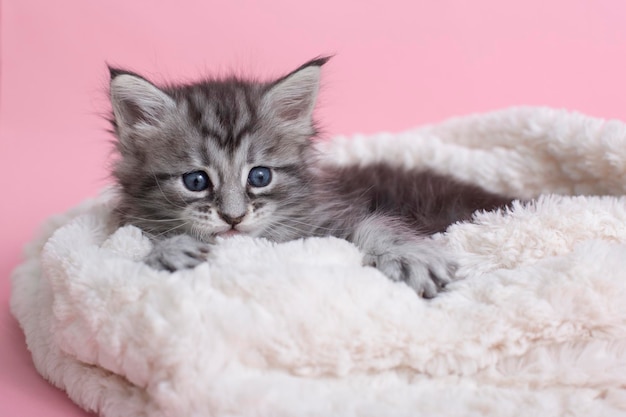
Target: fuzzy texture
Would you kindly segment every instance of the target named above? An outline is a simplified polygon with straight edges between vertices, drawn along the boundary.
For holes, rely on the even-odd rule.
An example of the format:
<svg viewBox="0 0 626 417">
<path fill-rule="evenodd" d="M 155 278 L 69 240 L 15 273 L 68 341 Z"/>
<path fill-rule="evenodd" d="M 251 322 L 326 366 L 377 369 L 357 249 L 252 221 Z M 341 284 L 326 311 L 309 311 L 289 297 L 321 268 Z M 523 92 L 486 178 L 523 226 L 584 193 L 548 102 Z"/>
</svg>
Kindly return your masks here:
<svg viewBox="0 0 626 417">
<path fill-rule="evenodd" d="M 478 213 L 472 222 L 456 224 L 432 239 L 456 255 L 464 280 L 451 284 L 449 290 L 433 300 L 421 300 L 404 284 L 391 282 L 376 269 L 362 266 L 363 255 L 349 242 L 333 238 L 313 238 L 278 244 L 242 236 L 219 241 L 206 264 L 173 273 L 153 270 L 141 262 L 153 245 L 134 225 L 116 229 L 110 222 L 115 200 L 107 194 L 49 222 L 43 235 L 30 246 L 27 261 L 13 273 L 12 311 L 22 325 L 38 371 L 84 408 L 105 416 L 434 416 L 618 416 L 626 413 L 626 197 L 626 124 L 543 108 L 523 108 L 461 118 L 400 134 L 338 139 L 319 145 L 326 161 L 334 166 L 382 163 L 427 168 L 480 184 L 488 190 L 530 198 L 545 194 L 529 205 L 514 204 L 509 212 Z"/>
</svg>

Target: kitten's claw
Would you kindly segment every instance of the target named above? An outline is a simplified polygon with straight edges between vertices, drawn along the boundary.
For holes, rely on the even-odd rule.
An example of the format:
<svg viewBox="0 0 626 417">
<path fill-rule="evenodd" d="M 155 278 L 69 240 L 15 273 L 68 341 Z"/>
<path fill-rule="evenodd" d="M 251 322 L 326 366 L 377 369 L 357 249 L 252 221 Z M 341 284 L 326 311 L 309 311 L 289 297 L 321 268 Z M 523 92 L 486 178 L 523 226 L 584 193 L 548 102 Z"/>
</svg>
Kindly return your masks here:
<svg viewBox="0 0 626 417">
<path fill-rule="evenodd" d="M 193 268 L 206 260 L 210 250 L 210 244 L 199 241 L 188 235 L 182 234 L 174 236 L 155 242 L 153 249 L 144 260 L 146 264 L 156 269 L 165 270 L 172 272 L 181 269 L 189 269 Z"/>
<path fill-rule="evenodd" d="M 421 298 L 433 298 L 451 282 L 455 280 L 456 264 L 449 259 L 447 254 L 429 242 L 430 241 L 419 241 L 405 243 L 394 247 L 381 254 L 369 254 L 364 256 L 364 264 L 374 266 L 389 278 L 394 281 L 404 282 L 412 288 Z"/>
</svg>

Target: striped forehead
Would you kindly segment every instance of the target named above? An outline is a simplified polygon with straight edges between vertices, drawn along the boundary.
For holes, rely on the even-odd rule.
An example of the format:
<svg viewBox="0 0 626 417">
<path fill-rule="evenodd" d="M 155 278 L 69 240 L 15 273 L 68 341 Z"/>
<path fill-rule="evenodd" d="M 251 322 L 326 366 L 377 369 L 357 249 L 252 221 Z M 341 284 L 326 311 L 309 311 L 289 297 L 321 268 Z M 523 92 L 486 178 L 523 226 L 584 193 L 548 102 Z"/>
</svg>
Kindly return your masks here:
<svg viewBox="0 0 626 417">
<path fill-rule="evenodd" d="M 210 176 L 215 186 L 220 187 L 226 183 L 233 184 L 239 183 L 243 180 L 243 176 L 245 169 L 249 168 L 249 146 L 250 140 L 249 136 L 245 135 L 239 145 L 233 149 L 226 149 L 217 141 L 211 137 L 205 138 L 201 140 L 202 145 L 198 152 L 192 154 L 193 164 L 195 169 L 206 169 Z"/>
<path fill-rule="evenodd" d="M 216 85 L 211 87 L 196 86 L 190 93 L 185 96 L 185 106 L 191 123 L 204 139 L 211 139 L 227 151 L 232 153 L 239 147 L 244 136 L 251 132 L 257 120 L 256 110 L 249 92 L 244 88 Z"/>
</svg>

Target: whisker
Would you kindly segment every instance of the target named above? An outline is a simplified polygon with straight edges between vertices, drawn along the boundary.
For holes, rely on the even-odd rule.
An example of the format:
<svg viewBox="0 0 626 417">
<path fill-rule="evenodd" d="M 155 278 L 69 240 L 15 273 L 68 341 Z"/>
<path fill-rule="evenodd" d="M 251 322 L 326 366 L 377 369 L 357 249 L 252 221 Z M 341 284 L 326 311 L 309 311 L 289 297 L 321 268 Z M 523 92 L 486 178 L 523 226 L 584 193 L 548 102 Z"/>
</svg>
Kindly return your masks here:
<svg viewBox="0 0 626 417">
<path fill-rule="evenodd" d="M 347 229 L 335 227 L 336 228 L 329 228 L 303 222 L 295 221 L 297 223 L 310 227 L 312 230 L 308 230 L 288 224 L 294 220 L 290 218 L 281 220 L 279 219 L 271 223 L 265 228 L 265 233 L 270 233 L 277 236 L 279 231 L 289 235 L 293 238 L 320 236 L 327 236 L 329 235 L 334 236 L 344 234 Z M 283 238 L 278 240 L 284 240 L 284 235 Z M 320 231 L 327 233 L 319 233 Z"/>
<path fill-rule="evenodd" d="M 270 240 L 275 241 L 282 241 L 284 237 L 279 239 L 278 237 L 279 235 L 278 230 L 280 225 L 276 224 L 270 224 L 263 232 L 262 236 Z M 287 236 L 288 240 L 291 239 L 295 239 L 303 236 L 296 230 L 291 230 L 287 229 L 287 231 L 290 235 Z M 281 230 L 281 234 L 285 235 L 284 234 Z"/>
<path fill-rule="evenodd" d="M 204 228 L 199 227 L 198 225 L 194 223 L 191 227 L 190 233 L 191 233 L 193 237 L 201 241 L 207 241 L 214 236 L 214 233 L 212 233 L 208 231 Z"/>
<path fill-rule="evenodd" d="M 167 234 L 174 230 L 178 229 L 178 228 L 186 226 L 188 223 L 188 221 L 177 226 L 171 228 L 155 235 L 153 236 L 155 237 L 159 237 L 165 234 Z"/>
<path fill-rule="evenodd" d="M 294 226 L 289 225 L 279 221 L 281 220 L 278 220 L 273 222 L 267 227 L 269 227 L 274 231 L 278 230 L 281 228 L 300 234 L 302 234 L 303 231 L 301 229 Z"/>
<path fill-rule="evenodd" d="M 312 223 L 308 223 L 296 220 L 292 218 L 288 218 L 286 221 L 295 223 L 310 227 L 314 229 L 318 229 L 323 230 L 335 232 L 343 232 L 344 230 L 345 229 L 334 227 L 326 227 L 318 225 Z M 282 224 L 286 227 L 287 225 Z"/>
<path fill-rule="evenodd" d="M 124 213 L 122 213 L 126 218 L 140 220 L 150 222 L 177 222 L 185 220 L 181 218 L 163 218 L 159 219 L 153 218 L 146 218 L 142 217 L 134 216 Z"/>
</svg>

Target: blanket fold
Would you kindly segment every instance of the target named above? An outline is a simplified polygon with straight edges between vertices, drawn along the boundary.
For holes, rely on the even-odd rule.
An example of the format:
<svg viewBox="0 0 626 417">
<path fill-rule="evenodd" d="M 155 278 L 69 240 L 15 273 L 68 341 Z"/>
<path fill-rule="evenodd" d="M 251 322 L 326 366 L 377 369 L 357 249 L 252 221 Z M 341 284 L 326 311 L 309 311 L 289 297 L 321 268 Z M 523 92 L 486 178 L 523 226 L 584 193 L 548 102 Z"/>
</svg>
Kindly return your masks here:
<svg viewBox="0 0 626 417">
<path fill-rule="evenodd" d="M 133 225 L 115 230 L 109 218 L 116 199 L 111 191 L 47 222 L 40 237 L 28 246 L 25 262 L 14 271 L 11 308 L 23 329 L 37 370 L 84 408 L 106 417 L 139 416 L 475 416 L 606 416 L 626 414 L 626 196 L 626 124 L 548 108 L 515 108 L 460 118 L 398 134 L 340 137 L 319 144 L 328 164 L 365 164 L 383 161 L 399 166 L 428 168 L 479 184 L 489 190 L 534 200 L 505 211 L 476 213 L 473 222 L 453 224 L 444 234 L 433 236 L 456 254 L 463 278 L 434 300 L 421 300 L 405 285 L 391 282 L 375 269 L 362 266 L 362 256 L 352 244 L 336 238 L 312 238 L 280 244 L 239 236 L 219 242 L 206 264 L 173 273 L 153 270 L 140 261 L 151 249 L 151 242 Z"/>
</svg>

